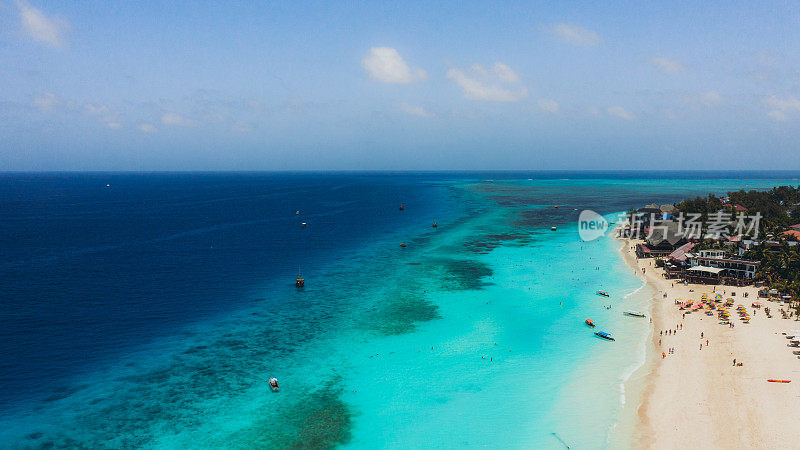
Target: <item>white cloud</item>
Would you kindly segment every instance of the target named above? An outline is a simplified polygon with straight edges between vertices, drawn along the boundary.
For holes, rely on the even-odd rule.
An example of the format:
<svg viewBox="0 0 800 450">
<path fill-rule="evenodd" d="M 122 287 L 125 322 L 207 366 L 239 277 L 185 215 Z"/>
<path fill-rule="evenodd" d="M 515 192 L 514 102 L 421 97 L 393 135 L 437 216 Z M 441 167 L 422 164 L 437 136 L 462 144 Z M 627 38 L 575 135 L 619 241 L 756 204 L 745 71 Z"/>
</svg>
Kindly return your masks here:
<svg viewBox="0 0 800 450">
<path fill-rule="evenodd" d="M 142 123 L 137 126 L 137 129 L 143 133 L 153 133 L 157 131 L 156 127 L 151 124 L 146 123 Z"/>
<path fill-rule="evenodd" d="M 115 130 L 119 129 L 122 127 L 118 120 L 118 115 L 110 110 L 107 106 L 95 104 L 86 104 L 84 107 L 86 113 L 91 116 L 97 117 L 100 122 L 104 124 L 109 128 Z"/>
<path fill-rule="evenodd" d="M 17 0 L 21 24 L 24 31 L 28 36 L 39 42 L 58 48 L 62 47 L 66 45 L 66 39 L 65 35 L 70 25 L 65 20 L 55 17 L 48 17 L 40 10 L 30 5 L 22 0 Z"/>
<path fill-rule="evenodd" d="M 109 109 L 107 106 L 103 105 L 90 104 L 86 104 L 84 107 L 87 113 L 91 115 L 105 115 L 109 114 Z"/>
<path fill-rule="evenodd" d="M 512 83 L 516 83 L 520 82 L 520 77 L 516 72 L 506 65 L 500 62 L 496 62 L 493 67 L 495 73 L 499 79 L 505 82 Z"/>
<path fill-rule="evenodd" d="M 651 65 L 652 64 L 661 71 L 668 74 L 673 74 L 683 72 L 687 69 L 685 67 L 681 62 L 663 57 L 653 57 L 650 59 Z"/>
<path fill-rule="evenodd" d="M 597 46 L 601 41 L 600 37 L 596 32 L 577 25 L 571 24 L 560 23 L 552 26 L 552 32 L 563 42 L 576 46 Z"/>
<path fill-rule="evenodd" d="M 613 106 L 607 108 L 608 114 L 627 120 L 631 121 L 636 120 L 636 116 L 632 113 L 620 106 Z"/>
<path fill-rule="evenodd" d="M 772 96 L 765 99 L 764 100 L 765 105 L 771 110 L 767 112 L 768 116 L 778 121 L 786 121 L 788 118 L 790 113 L 796 113 L 800 112 L 800 100 L 793 97 L 784 98 L 780 98 L 776 96 Z"/>
<path fill-rule="evenodd" d="M 423 107 L 410 105 L 404 102 L 400 106 L 402 111 L 408 114 L 417 116 L 425 118 L 429 118 L 434 117 L 434 114 L 424 109 Z"/>
<path fill-rule="evenodd" d="M 447 77 L 453 80 L 461 87 L 466 98 L 474 100 L 505 102 L 512 102 L 520 100 L 528 95 L 528 91 L 519 81 L 519 76 L 507 66 L 499 62 L 494 64 L 491 72 L 479 64 L 473 64 L 469 71 L 453 68 L 447 72 Z"/>
<path fill-rule="evenodd" d="M 161 121 L 164 125 L 175 126 L 190 127 L 196 125 L 195 121 L 188 119 L 176 113 L 166 113 L 161 117 Z"/>
<path fill-rule="evenodd" d="M 385 83 L 405 84 L 423 80 L 427 78 L 427 73 L 422 68 L 417 68 L 412 71 L 397 51 L 396 49 L 387 47 L 372 47 L 369 52 L 362 60 L 362 64 L 365 69 L 373 80 Z"/>
<path fill-rule="evenodd" d="M 553 99 L 540 99 L 537 103 L 540 109 L 553 114 L 557 114 L 560 110 L 560 105 Z"/>
<path fill-rule="evenodd" d="M 63 101 L 56 96 L 55 94 L 51 93 L 45 93 L 35 97 L 33 101 L 33 105 L 38 108 L 41 112 L 49 114 L 54 112 L 57 108 L 63 104 Z"/>
</svg>

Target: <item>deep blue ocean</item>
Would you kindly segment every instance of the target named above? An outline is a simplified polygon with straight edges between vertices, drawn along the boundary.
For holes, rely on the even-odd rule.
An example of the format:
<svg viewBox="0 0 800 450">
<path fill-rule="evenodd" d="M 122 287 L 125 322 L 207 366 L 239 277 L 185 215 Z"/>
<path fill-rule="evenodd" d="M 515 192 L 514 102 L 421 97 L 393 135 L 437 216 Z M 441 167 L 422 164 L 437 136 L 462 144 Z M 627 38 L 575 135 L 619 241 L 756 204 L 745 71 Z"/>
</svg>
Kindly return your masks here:
<svg viewBox="0 0 800 450">
<path fill-rule="evenodd" d="M 206 427 L 240 443 L 269 447 L 325 447 L 337 444 L 367 445 L 349 430 L 358 428 L 358 413 L 323 386 L 342 377 L 334 363 L 316 361 L 315 381 L 302 393 L 323 406 L 304 412 L 312 423 L 325 423 L 322 430 L 298 419 L 286 426 L 300 430 L 290 436 L 241 434 L 253 426 L 220 426 L 220 416 L 190 423 L 180 411 L 195 410 L 224 394 L 244 398 L 253 386 L 241 380 L 245 374 L 276 369 L 255 364 L 297 354 L 291 364 L 299 374 L 300 358 L 330 353 L 321 342 L 352 342 L 354 347 L 414 333 L 418 325 L 442 319 L 449 306 L 427 296 L 430 290 L 479 292 L 497 271 L 483 256 L 502 246 L 546 246 L 544 230 L 576 220 L 578 209 L 590 208 L 606 214 L 649 203 L 672 203 L 685 197 L 740 187 L 764 188 L 798 179 L 800 172 L 479 172 L 361 173 L 0 173 L 0 416 L 21 430 L 7 435 L 12 447 L 126 446 L 170 446 Z M 71 407 L 75 415 L 64 419 L 72 432 L 50 423 L 38 430 L 31 422 L 57 420 Z M 306 279 L 306 287 L 298 290 L 293 283 L 300 270 Z M 93 390 L 110 379 L 119 384 L 98 393 Z M 120 404 L 134 411 L 120 417 Z M 87 408 L 75 413 L 72 401 Z M 165 430 L 163 423 L 173 423 L 176 429 Z"/>
<path fill-rule="evenodd" d="M 438 176 L 369 174 L 96 174 L 0 174 L 0 255 L 0 291 L 3 305 L 0 317 L 0 404 L 53 390 L 65 376 L 77 373 L 126 349 L 171 332 L 183 324 L 227 312 L 257 298 L 256 289 L 266 285 L 273 291 L 295 293 L 294 280 L 301 269 L 313 289 L 315 271 L 371 239 L 451 215 L 444 200 L 448 192 L 433 188 Z M 260 300 L 277 301 L 280 296 L 273 295 Z M 398 211 L 403 204 L 410 214 Z"/>
</svg>

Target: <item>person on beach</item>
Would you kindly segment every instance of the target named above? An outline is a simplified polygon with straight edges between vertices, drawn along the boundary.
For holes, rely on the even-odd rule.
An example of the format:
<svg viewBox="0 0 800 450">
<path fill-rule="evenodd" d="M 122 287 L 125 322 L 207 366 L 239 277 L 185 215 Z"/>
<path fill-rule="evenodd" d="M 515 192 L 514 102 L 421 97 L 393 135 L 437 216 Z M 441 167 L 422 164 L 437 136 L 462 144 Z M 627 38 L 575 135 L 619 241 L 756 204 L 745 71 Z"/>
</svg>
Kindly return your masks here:
<svg viewBox="0 0 800 450">
<path fill-rule="evenodd" d="M 736 366 L 736 360 L 734 357 L 733 362 L 733 366 Z"/>
<path fill-rule="evenodd" d="M 709 340 L 706 340 L 706 346 L 708 346 L 709 342 Z"/>
</svg>

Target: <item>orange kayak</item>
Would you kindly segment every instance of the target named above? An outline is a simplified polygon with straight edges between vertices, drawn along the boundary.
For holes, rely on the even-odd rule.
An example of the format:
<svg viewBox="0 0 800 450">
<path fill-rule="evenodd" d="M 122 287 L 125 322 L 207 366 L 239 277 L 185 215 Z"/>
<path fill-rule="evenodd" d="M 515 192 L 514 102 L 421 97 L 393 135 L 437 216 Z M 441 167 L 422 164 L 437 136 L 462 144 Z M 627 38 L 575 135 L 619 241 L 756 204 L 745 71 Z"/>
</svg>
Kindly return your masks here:
<svg viewBox="0 0 800 450">
<path fill-rule="evenodd" d="M 585 321 L 586 325 L 590 326 L 591 327 L 595 327 L 595 325 L 591 319 L 586 319 Z"/>
</svg>

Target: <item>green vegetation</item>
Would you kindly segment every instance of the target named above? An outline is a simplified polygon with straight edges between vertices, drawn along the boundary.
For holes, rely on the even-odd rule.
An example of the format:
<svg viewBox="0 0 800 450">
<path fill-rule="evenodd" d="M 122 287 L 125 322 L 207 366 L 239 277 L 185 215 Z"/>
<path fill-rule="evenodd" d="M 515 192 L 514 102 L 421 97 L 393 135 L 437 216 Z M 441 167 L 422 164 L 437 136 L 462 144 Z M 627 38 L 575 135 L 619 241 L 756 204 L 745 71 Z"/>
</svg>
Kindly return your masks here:
<svg viewBox="0 0 800 450">
<path fill-rule="evenodd" d="M 786 230 L 790 225 L 800 222 L 800 187 L 780 186 L 767 191 L 743 190 L 727 193 L 727 202 L 712 194 L 705 198 L 699 197 L 682 201 L 676 205 L 678 212 L 682 212 L 686 215 L 696 213 L 700 214 L 705 227 L 709 221 L 709 217 L 719 211 L 724 210 L 731 214 L 731 220 L 735 221 L 736 214 L 740 212 L 735 209 L 738 204 L 747 210 L 742 212 L 750 216 L 760 213 L 761 217 L 759 224 L 759 236 L 768 238 L 770 234 L 775 236 L 782 231 Z M 734 231 L 731 225 L 729 232 Z"/>
</svg>

